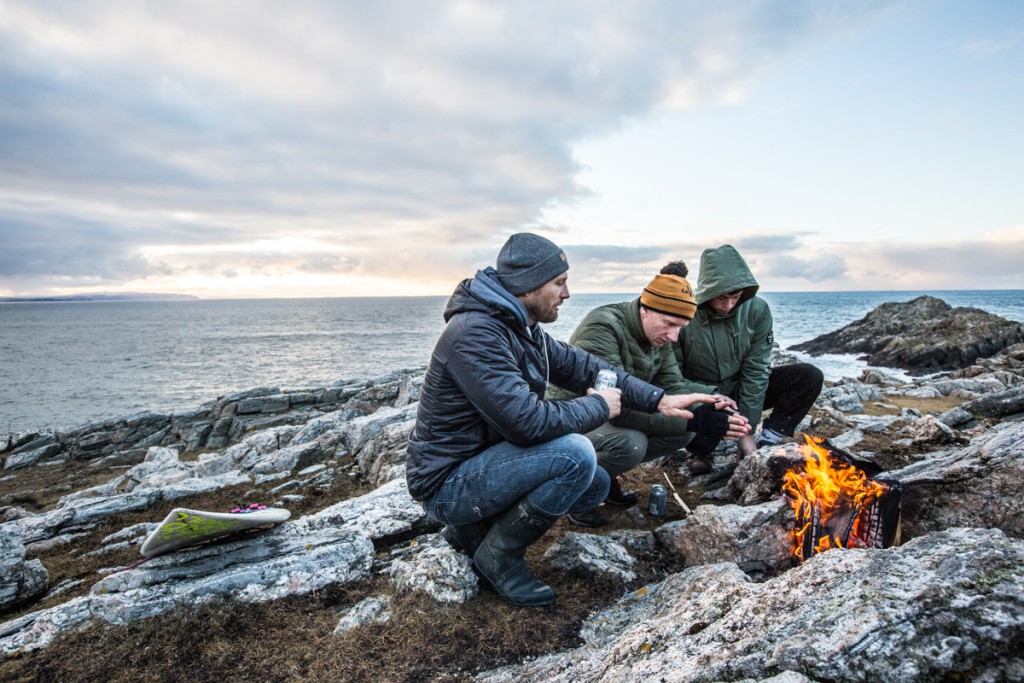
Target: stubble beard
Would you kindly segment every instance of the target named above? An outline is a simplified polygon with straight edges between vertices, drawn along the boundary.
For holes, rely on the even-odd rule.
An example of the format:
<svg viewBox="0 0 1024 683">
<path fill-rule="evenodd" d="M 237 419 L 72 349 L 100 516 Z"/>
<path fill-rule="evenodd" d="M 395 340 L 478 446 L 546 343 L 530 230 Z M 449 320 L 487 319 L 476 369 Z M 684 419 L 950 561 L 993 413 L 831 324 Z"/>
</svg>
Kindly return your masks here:
<svg viewBox="0 0 1024 683">
<path fill-rule="evenodd" d="M 558 307 L 560 300 L 546 306 L 541 296 L 535 297 L 524 297 L 523 302 L 529 316 L 535 323 L 551 323 L 556 321 L 558 316 Z"/>
</svg>

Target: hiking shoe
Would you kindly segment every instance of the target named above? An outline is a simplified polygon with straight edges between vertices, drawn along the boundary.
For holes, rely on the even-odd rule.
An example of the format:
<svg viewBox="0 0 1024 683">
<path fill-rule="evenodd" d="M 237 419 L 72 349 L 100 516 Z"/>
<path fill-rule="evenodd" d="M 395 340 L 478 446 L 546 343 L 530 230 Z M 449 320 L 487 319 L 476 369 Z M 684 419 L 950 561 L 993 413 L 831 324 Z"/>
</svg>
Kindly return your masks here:
<svg viewBox="0 0 1024 683">
<path fill-rule="evenodd" d="M 610 489 L 605 501 L 605 503 L 621 507 L 629 507 L 635 505 L 638 501 L 638 494 L 631 490 L 623 490 L 619 477 L 612 477 Z"/>
<path fill-rule="evenodd" d="M 710 473 L 713 469 L 712 462 L 708 459 L 693 456 L 686 460 L 686 465 L 692 475 L 702 475 Z"/>
<path fill-rule="evenodd" d="M 567 514 L 568 521 L 575 525 L 587 528 L 594 528 L 604 526 L 608 524 L 607 519 L 596 509 L 587 511 Z"/>
</svg>

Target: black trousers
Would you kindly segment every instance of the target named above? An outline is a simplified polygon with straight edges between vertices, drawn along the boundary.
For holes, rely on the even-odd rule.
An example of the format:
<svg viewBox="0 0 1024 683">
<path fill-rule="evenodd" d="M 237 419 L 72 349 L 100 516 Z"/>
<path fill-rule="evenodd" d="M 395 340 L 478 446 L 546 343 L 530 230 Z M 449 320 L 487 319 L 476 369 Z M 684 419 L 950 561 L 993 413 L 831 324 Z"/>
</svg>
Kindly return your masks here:
<svg viewBox="0 0 1024 683">
<path fill-rule="evenodd" d="M 764 409 L 772 408 L 772 413 L 764 422 L 764 428 L 770 429 L 786 436 L 792 436 L 796 427 L 807 414 L 821 392 L 824 380 L 823 372 L 815 366 L 807 363 L 798 363 L 772 368 L 765 397 Z"/>
<path fill-rule="evenodd" d="M 764 428 L 792 437 L 796 427 L 807 414 L 820 393 L 824 380 L 823 372 L 815 366 L 807 363 L 798 363 L 772 368 L 765 396 L 764 409 L 771 409 L 772 413 L 764 422 Z M 692 455 L 707 456 L 717 447 L 722 438 L 715 435 L 697 433 L 687 448 Z"/>
</svg>

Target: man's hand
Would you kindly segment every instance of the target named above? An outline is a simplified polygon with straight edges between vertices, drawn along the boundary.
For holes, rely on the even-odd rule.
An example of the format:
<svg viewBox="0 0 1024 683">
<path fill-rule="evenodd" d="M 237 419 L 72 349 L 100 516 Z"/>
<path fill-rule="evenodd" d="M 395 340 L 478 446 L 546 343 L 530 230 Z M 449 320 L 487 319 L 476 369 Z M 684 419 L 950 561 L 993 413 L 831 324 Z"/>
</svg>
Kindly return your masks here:
<svg viewBox="0 0 1024 683">
<path fill-rule="evenodd" d="M 695 393 L 693 394 L 683 394 L 675 395 L 665 394 L 659 403 L 658 410 L 660 413 L 670 417 L 678 417 L 690 420 L 694 414 L 685 408 L 697 403 L 713 403 L 718 399 L 725 398 L 720 396 L 705 394 Z"/>
<path fill-rule="evenodd" d="M 756 445 L 754 435 L 750 434 L 743 437 L 739 440 L 738 445 L 739 454 L 742 459 L 748 456 L 756 450 Z"/>
<path fill-rule="evenodd" d="M 713 397 L 715 398 L 714 403 L 715 408 L 719 410 L 726 409 L 733 411 L 738 411 L 738 406 L 735 400 L 727 396 L 717 394 Z"/>
<path fill-rule="evenodd" d="M 587 391 L 587 395 L 596 394 L 602 397 L 608 405 L 609 411 L 609 419 L 613 419 L 619 415 L 621 411 L 621 389 L 617 388 L 610 388 L 599 391 L 589 388 Z"/>
<path fill-rule="evenodd" d="M 751 429 L 748 419 L 738 413 L 732 413 L 728 419 L 728 428 L 724 437 L 725 440 L 733 440 L 740 439 L 739 446 L 742 452 L 744 440 L 749 440 L 753 445 L 753 437 L 748 435 Z"/>
<path fill-rule="evenodd" d="M 729 414 L 727 430 L 723 438 L 725 440 L 735 440 L 744 438 L 750 432 L 751 428 L 748 421 L 745 417 L 738 413 L 738 406 L 734 399 L 717 393 L 714 397 L 714 408 L 717 410 L 725 410 Z M 742 449 L 742 441 L 740 445 Z"/>
</svg>

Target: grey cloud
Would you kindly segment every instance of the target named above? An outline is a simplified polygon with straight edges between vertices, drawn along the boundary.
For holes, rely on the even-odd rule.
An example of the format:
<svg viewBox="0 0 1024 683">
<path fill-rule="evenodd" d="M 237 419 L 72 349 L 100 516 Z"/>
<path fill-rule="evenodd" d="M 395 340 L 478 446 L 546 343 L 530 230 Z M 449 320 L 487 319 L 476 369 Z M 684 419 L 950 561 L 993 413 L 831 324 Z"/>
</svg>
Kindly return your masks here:
<svg viewBox="0 0 1024 683">
<path fill-rule="evenodd" d="M 672 259 L 672 254 L 663 246 L 627 246 L 605 245 L 571 245 L 563 247 L 574 266 L 577 259 L 610 264 L 644 264 Z"/>
<path fill-rule="evenodd" d="M 649 110 L 673 92 L 687 91 L 694 103 L 714 100 L 803 39 L 872 11 L 874 2 L 832 6 L 769 0 L 734 6 L 668 0 L 636 6 L 629 3 L 289 3 L 285 22 L 280 3 L 131 2 L 112 13 L 105 3 L 85 2 L 40 7 L 31 2 L 7 2 L 0 45 L 0 225 L 46 226 L 47 243 L 0 232 L 0 281 L 13 274 L 58 278 L 79 274 L 126 279 L 158 269 L 135 254 L 145 244 L 232 245 L 310 230 L 339 245 L 360 242 L 380 251 L 365 258 L 367 269 L 386 268 L 391 247 L 426 231 L 438 237 L 422 245 L 425 271 L 445 264 L 462 271 L 516 226 L 528 225 L 553 201 L 568 202 L 587 193 L 575 180 L 574 142 L 611 131 Z M 680 256 L 648 248 L 628 249 L 589 246 L 576 249 L 576 258 L 638 263 Z M 347 265 L 315 258 L 296 265 L 315 273 Z M 711 66 L 702 56 L 717 49 L 730 51 L 729 67 Z M 267 268 L 295 263 L 270 255 L 243 263 Z"/>
<path fill-rule="evenodd" d="M 800 248 L 804 234 L 798 233 L 777 233 L 773 234 L 761 234 L 737 238 L 731 242 L 741 254 L 768 253 L 768 254 Z"/>
<path fill-rule="evenodd" d="M 314 255 L 302 261 L 296 266 L 297 270 L 309 273 L 349 273 L 353 271 L 357 265 L 352 259 L 343 256 L 323 255 Z"/>
<path fill-rule="evenodd" d="M 965 241 L 957 244 L 923 245 L 878 245 L 867 253 L 879 275 L 890 275 L 914 271 L 948 278 L 948 289 L 958 289 L 960 274 L 970 273 L 973 279 L 986 279 L 991 282 L 1004 282 L 1003 286 L 1021 287 L 1024 258 L 1024 239 L 1016 238 L 1001 242 L 985 241 Z"/>
<path fill-rule="evenodd" d="M 759 262 L 755 277 L 760 281 L 770 278 L 784 278 L 802 280 L 813 283 L 819 283 L 833 280 L 838 281 L 844 279 L 847 274 L 847 267 L 843 258 L 835 254 L 825 254 L 817 255 L 813 258 L 806 258 L 789 254 L 764 255 Z"/>
</svg>

